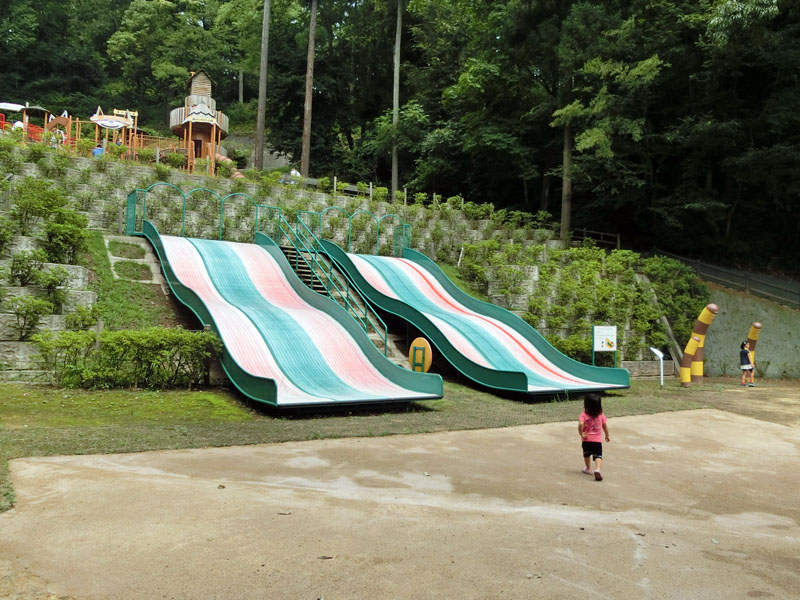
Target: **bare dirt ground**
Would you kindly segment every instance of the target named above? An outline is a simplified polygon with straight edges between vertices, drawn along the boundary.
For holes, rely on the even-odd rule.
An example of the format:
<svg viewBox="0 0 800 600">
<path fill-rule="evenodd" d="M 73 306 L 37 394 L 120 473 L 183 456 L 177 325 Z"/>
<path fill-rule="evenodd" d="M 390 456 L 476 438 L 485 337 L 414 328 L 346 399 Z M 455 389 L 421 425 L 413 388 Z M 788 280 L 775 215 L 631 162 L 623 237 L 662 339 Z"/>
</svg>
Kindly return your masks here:
<svg viewBox="0 0 800 600">
<path fill-rule="evenodd" d="M 343 599 L 412 598 L 451 599 L 610 598 L 675 599 L 800 598 L 800 389 L 776 387 L 731 390 L 729 407 L 611 419 L 603 482 L 584 476 L 575 422 L 489 430 L 135 454 L 17 459 L 11 465 L 18 503 L 16 509 L 0 515 L 0 598 L 15 599 Z"/>
</svg>

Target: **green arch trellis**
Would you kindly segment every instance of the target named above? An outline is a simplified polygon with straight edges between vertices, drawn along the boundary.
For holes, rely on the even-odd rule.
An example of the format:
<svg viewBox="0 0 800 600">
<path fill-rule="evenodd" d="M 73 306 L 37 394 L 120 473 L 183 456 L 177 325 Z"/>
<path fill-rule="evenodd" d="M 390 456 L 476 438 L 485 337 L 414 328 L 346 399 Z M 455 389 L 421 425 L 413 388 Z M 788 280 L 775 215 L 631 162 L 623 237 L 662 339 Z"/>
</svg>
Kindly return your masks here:
<svg viewBox="0 0 800 600">
<path fill-rule="evenodd" d="M 237 197 L 241 197 L 249 201 L 254 211 L 253 239 L 257 231 L 265 231 L 264 221 L 271 222 L 283 211 L 278 207 L 258 203 L 249 195 L 242 192 L 235 192 L 222 196 L 215 191 L 208 188 L 200 187 L 185 192 L 174 184 L 167 182 L 157 182 L 143 189 L 138 188 L 129 193 L 127 202 L 126 233 L 130 235 L 141 233 L 143 221 L 147 219 L 147 196 L 155 189 L 161 187 L 173 188 L 182 198 L 181 215 L 181 237 L 186 235 L 186 224 L 187 202 L 193 194 L 205 193 L 216 199 L 219 208 L 218 239 L 222 241 L 224 234 L 224 214 L 226 202 Z"/>
<path fill-rule="evenodd" d="M 273 236 L 277 233 L 278 221 L 283 215 L 282 208 L 259 203 L 251 196 L 242 192 L 233 192 L 223 196 L 213 190 L 203 187 L 198 187 L 185 192 L 176 185 L 168 182 L 156 182 L 144 189 L 138 188 L 132 191 L 128 196 L 126 222 L 126 234 L 131 235 L 142 232 L 143 221 L 147 219 L 147 196 L 154 190 L 161 187 L 171 188 L 179 194 L 182 200 L 181 213 L 181 237 L 186 235 L 187 202 L 193 195 L 202 193 L 208 194 L 215 199 L 218 206 L 218 239 L 222 241 L 225 231 L 225 203 L 237 197 L 245 198 L 251 205 L 255 213 L 252 235 L 254 240 L 256 231 Z M 390 213 L 379 217 L 365 209 L 359 209 L 350 214 L 344 208 L 337 206 L 329 206 L 320 212 L 308 211 L 297 211 L 297 219 L 302 221 L 317 237 L 321 238 L 323 222 L 326 215 L 333 211 L 341 213 L 347 220 L 347 252 L 352 251 L 353 220 L 360 215 L 367 215 L 375 224 L 375 237 L 374 246 L 376 255 L 380 253 L 380 235 L 382 227 L 386 227 L 385 223 L 391 220 L 396 221 L 393 239 L 393 253 L 400 256 L 403 247 L 408 246 L 410 239 L 410 225 L 406 224 L 398 214 Z M 270 222 L 275 224 L 274 228 L 269 227 Z M 400 227 L 399 235 L 396 228 Z"/>
</svg>

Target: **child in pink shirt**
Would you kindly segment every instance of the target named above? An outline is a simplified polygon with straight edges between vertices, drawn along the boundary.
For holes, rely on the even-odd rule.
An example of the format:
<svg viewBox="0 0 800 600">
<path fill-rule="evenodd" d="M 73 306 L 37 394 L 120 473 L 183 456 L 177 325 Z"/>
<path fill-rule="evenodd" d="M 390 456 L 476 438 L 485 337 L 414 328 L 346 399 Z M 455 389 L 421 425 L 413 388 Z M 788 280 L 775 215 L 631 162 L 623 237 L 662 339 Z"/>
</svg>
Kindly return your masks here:
<svg viewBox="0 0 800 600">
<path fill-rule="evenodd" d="M 603 459 L 602 450 L 603 432 L 605 436 L 605 441 L 610 442 L 607 424 L 607 419 L 603 412 L 600 395 L 594 393 L 588 393 L 584 399 L 584 411 L 579 417 L 578 431 L 582 441 L 582 446 L 585 465 L 582 473 L 594 475 L 596 481 L 603 481 L 601 469 Z M 593 472 L 590 467 L 592 456 L 595 460 L 596 468 Z"/>
</svg>

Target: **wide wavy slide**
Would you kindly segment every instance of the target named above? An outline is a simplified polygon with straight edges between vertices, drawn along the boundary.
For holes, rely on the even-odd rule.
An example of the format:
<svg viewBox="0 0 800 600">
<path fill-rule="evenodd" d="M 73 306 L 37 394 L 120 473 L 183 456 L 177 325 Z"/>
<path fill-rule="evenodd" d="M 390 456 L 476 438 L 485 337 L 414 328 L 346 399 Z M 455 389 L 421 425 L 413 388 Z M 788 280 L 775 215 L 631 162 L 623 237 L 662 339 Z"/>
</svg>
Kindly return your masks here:
<svg viewBox="0 0 800 600">
<path fill-rule="evenodd" d="M 419 252 L 405 248 L 402 258 L 344 253 L 336 244 L 323 241 L 323 248 L 365 296 L 380 309 L 405 319 L 430 341 L 438 353 L 464 375 L 480 384 L 493 388 L 535 394 L 569 393 L 630 387 L 629 373 L 625 369 L 597 367 L 578 362 L 559 352 L 539 333 L 519 317 L 500 307 L 476 300 L 456 287 L 434 262 Z"/>
<path fill-rule="evenodd" d="M 279 248 L 263 235 L 262 244 L 247 244 L 159 235 L 151 223 L 147 222 L 143 233 L 150 239 L 161 259 L 167 279 L 177 297 L 218 333 L 224 345 L 222 364 L 232 383 L 250 398 L 282 407 L 287 406 L 408 401 L 442 397 L 442 381 L 438 375 L 411 372 L 392 363 L 379 352 L 350 315 L 335 302 L 308 289 L 294 274 Z"/>
</svg>

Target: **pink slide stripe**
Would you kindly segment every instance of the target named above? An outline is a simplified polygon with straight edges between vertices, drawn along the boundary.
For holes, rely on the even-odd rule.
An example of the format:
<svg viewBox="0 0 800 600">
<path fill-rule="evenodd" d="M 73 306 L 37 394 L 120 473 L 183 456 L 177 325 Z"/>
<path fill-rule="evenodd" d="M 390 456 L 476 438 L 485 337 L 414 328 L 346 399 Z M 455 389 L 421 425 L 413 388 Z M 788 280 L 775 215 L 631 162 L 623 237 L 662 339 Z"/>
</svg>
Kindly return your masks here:
<svg viewBox="0 0 800 600">
<path fill-rule="evenodd" d="M 318 397 L 310 395 L 296 387 L 283 375 L 257 329 L 241 311 L 221 297 L 208 276 L 205 266 L 197 250 L 187 239 L 170 236 L 161 236 L 167 261 L 180 282 L 199 296 L 213 317 L 222 340 L 230 354 L 239 365 L 250 374 L 275 380 L 281 403 L 320 401 Z"/>
<path fill-rule="evenodd" d="M 286 312 L 309 333 L 324 359 L 334 372 L 346 383 L 364 394 L 388 397 L 412 397 L 422 395 L 396 385 L 381 374 L 369 360 L 344 327 L 331 316 L 309 305 L 298 295 L 273 257 L 265 249 L 253 244 L 226 242 L 240 258 L 256 288 L 268 302 Z"/>
<path fill-rule="evenodd" d="M 368 261 L 355 254 L 347 254 L 360 273 L 371 286 L 384 295 L 393 299 L 400 300 L 398 296 L 386 282 L 382 274 Z"/>
</svg>

